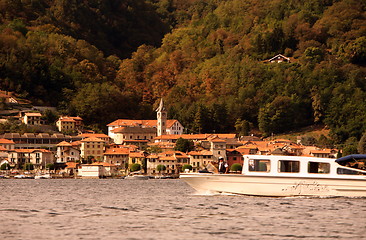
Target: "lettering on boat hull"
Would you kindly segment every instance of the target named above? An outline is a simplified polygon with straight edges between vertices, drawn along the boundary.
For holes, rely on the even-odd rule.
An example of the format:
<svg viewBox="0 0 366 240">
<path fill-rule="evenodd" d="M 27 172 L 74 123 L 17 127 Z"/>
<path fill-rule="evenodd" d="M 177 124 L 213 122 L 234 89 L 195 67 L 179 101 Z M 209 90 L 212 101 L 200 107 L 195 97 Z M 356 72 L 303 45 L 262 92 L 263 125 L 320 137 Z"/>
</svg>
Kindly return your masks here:
<svg viewBox="0 0 366 240">
<path fill-rule="evenodd" d="M 300 181 L 294 184 L 295 185 L 288 186 L 282 189 L 282 193 L 283 192 L 291 193 L 295 195 L 312 194 L 326 193 L 330 191 L 328 187 L 324 185 L 319 184 L 317 181 L 309 182 L 304 181 Z"/>
</svg>

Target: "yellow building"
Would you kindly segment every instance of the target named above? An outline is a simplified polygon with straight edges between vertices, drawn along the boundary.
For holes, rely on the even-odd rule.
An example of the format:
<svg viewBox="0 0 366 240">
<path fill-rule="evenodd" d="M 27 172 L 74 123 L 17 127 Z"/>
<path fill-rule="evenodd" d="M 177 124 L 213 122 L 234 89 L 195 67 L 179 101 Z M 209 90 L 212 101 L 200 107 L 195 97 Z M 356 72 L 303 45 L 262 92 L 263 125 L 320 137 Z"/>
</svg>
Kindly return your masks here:
<svg viewBox="0 0 366 240">
<path fill-rule="evenodd" d="M 130 152 L 129 157 L 129 165 L 135 164 L 136 163 L 142 165 L 140 166 L 144 166 L 146 161 L 146 156 L 144 152 Z"/>
<path fill-rule="evenodd" d="M 82 140 L 81 141 L 81 149 L 80 147 L 81 155 L 80 153 L 81 158 L 87 159 L 89 157 L 93 157 L 95 161 L 96 160 L 102 160 L 103 158 L 105 143 L 105 141 L 99 138 L 86 138 Z"/>
<path fill-rule="evenodd" d="M 58 129 L 59 132 L 68 131 L 72 131 L 77 130 L 81 127 L 82 123 L 82 118 L 78 117 L 74 117 L 62 116 L 56 121 L 56 125 Z"/>
</svg>

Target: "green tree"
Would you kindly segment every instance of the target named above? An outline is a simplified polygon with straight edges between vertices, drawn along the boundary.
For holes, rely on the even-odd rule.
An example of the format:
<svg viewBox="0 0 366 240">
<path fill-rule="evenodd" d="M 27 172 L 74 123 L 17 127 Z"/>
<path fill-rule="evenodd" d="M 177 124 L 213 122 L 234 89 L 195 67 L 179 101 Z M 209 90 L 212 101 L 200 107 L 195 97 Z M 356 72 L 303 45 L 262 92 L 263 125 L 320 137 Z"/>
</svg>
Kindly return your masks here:
<svg viewBox="0 0 366 240">
<path fill-rule="evenodd" d="M 137 163 L 135 163 L 131 165 L 130 170 L 132 172 L 138 171 L 141 170 L 141 165 Z"/>
<path fill-rule="evenodd" d="M 162 151 L 162 149 L 158 146 L 155 145 L 148 147 L 147 150 L 149 153 L 161 153 Z"/>
<path fill-rule="evenodd" d="M 160 171 L 165 171 L 166 170 L 166 166 L 161 164 L 159 164 L 158 166 L 157 164 L 156 170 L 160 173 L 162 172 Z"/>
<path fill-rule="evenodd" d="M 231 165 L 230 170 L 235 172 L 239 172 L 242 171 L 242 165 L 238 163 L 233 163 L 235 164 Z"/>
<path fill-rule="evenodd" d="M 194 148 L 194 144 L 192 140 L 182 139 L 184 138 L 178 138 L 178 140 L 176 142 L 175 149 L 176 151 L 187 152 L 192 151 Z"/>
<path fill-rule="evenodd" d="M 235 128 L 238 135 L 239 136 L 245 136 L 249 135 L 250 129 L 250 123 L 246 120 L 241 120 L 240 118 L 236 120 L 235 124 Z"/>
<path fill-rule="evenodd" d="M 0 166 L 0 170 L 10 170 L 10 165 L 7 163 L 5 163 Z"/>
<path fill-rule="evenodd" d="M 26 163 L 23 167 L 24 170 L 34 170 L 34 165 L 31 163 Z"/>
<path fill-rule="evenodd" d="M 53 170 L 55 170 L 55 164 L 51 163 L 47 163 L 49 164 L 46 164 L 46 169 Z"/>
</svg>

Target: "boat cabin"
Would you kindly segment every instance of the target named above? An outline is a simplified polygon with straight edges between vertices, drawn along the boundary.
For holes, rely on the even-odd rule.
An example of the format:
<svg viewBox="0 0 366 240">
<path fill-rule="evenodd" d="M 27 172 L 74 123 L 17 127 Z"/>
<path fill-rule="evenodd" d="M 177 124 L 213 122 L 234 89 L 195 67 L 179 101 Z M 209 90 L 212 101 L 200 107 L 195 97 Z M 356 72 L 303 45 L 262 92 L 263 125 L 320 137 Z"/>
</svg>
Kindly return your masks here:
<svg viewBox="0 0 366 240">
<path fill-rule="evenodd" d="M 354 176 L 365 175 L 362 177 L 366 178 L 366 170 L 354 167 L 357 164 L 350 165 L 355 162 L 366 162 L 366 155 L 361 156 L 359 155 L 353 155 L 353 157 L 348 156 L 344 158 L 335 159 L 310 157 L 288 156 L 260 155 L 244 155 L 244 161 L 242 174 L 246 175 L 269 176 L 280 176 L 309 177 L 313 176 L 319 178 L 340 177 L 341 179 L 345 175 Z"/>
</svg>

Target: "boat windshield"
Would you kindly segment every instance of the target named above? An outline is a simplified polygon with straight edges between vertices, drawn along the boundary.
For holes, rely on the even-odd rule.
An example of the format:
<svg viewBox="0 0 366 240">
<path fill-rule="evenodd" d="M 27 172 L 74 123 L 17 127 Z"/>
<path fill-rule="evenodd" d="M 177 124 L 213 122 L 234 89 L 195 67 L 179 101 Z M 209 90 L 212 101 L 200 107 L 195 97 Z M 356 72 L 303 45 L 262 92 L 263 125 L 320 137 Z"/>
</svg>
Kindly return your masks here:
<svg viewBox="0 0 366 240">
<path fill-rule="evenodd" d="M 339 167 L 338 169 L 337 167 L 337 174 L 342 175 L 366 175 L 366 172 L 362 172 L 350 169 L 344 168 Z"/>
<path fill-rule="evenodd" d="M 362 170 L 366 170 L 366 155 L 350 155 L 336 160 L 337 163 L 343 166 L 353 168 Z"/>
</svg>

